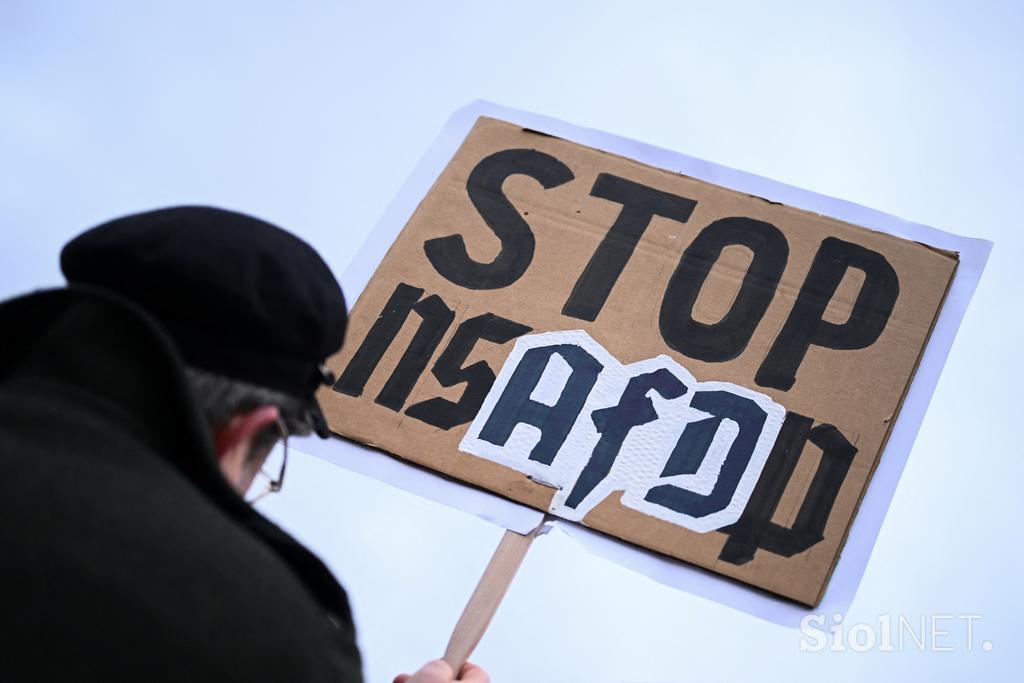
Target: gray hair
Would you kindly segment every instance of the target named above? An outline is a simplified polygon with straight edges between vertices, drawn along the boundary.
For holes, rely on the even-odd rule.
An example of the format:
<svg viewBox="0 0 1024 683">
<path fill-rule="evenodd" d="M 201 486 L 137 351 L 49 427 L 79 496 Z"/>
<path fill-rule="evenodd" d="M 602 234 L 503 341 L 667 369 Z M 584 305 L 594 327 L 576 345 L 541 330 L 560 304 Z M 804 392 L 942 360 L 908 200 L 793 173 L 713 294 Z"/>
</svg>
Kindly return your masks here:
<svg viewBox="0 0 1024 683">
<path fill-rule="evenodd" d="M 290 435 L 309 435 L 312 431 L 312 420 L 305 403 L 294 397 L 271 389 L 191 367 L 185 367 L 185 373 L 200 411 L 213 432 L 223 427 L 234 415 L 266 405 L 273 405 L 278 407 L 282 421 Z M 272 429 L 269 437 L 270 443 L 277 437 Z"/>
</svg>

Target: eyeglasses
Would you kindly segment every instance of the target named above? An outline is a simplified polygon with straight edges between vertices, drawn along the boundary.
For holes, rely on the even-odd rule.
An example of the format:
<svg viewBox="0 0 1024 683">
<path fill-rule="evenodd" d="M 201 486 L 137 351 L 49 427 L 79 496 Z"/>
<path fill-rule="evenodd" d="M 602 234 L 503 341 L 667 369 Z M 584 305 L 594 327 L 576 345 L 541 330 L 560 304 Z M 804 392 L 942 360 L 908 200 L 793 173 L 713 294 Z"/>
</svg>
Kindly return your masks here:
<svg viewBox="0 0 1024 683">
<path fill-rule="evenodd" d="M 258 474 L 268 480 L 267 483 L 260 493 L 247 501 L 251 504 L 254 504 L 270 494 L 279 492 L 282 488 L 285 475 L 288 455 L 288 439 L 289 433 L 283 421 L 279 417 L 276 421 L 276 425 L 279 432 L 282 446 L 282 452 L 280 469 L 276 477 L 274 477 L 262 468 Z"/>
</svg>

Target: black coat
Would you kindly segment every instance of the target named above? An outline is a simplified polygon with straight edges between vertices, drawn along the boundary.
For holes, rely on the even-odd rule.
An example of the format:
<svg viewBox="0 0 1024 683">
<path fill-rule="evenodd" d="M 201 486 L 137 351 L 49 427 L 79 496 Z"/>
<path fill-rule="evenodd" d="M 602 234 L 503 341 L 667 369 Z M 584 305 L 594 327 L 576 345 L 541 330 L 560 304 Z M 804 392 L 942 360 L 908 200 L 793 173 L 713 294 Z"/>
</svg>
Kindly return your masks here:
<svg viewBox="0 0 1024 683">
<path fill-rule="evenodd" d="M 344 591 L 315 556 L 244 502 L 219 473 L 208 432 L 189 393 L 179 357 L 168 338 L 151 318 L 126 302 L 94 291 L 62 288 L 0 304 L 0 679 L 7 681 L 360 681 L 361 673 L 352 620 Z"/>
</svg>

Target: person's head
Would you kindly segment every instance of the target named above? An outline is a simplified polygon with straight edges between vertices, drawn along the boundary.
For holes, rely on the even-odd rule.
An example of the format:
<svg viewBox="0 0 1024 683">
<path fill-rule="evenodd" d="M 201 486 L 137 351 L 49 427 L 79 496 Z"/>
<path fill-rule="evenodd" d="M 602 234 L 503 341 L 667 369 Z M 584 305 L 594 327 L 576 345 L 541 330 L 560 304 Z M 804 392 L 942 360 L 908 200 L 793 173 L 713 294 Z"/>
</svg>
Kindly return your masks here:
<svg viewBox="0 0 1024 683">
<path fill-rule="evenodd" d="M 306 405 L 294 397 L 263 387 L 187 366 L 185 372 L 200 410 L 210 429 L 220 468 L 225 477 L 239 493 L 247 491 L 276 443 L 292 435 L 306 436 L 313 431 L 312 421 Z"/>
<path fill-rule="evenodd" d="M 303 241 L 280 228 L 250 216 L 208 207 L 177 207 L 127 216 L 98 226 L 71 240 L 61 253 L 61 267 L 71 286 L 97 287 L 129 299 L 154 316 L 171 337 L 186 364 L 186 374 L 199 407 L 209 426 L 221 471 L 238 492 L 245 492 L 275 443 L 282 435 L 318 433 L 322 438 L 330 435 L 314 395 L 317 388 L 331 380 L 322 363 L 342 345 L 347 318 L 345 303 L 339 285 L 319 255 Z"/>
</svg>

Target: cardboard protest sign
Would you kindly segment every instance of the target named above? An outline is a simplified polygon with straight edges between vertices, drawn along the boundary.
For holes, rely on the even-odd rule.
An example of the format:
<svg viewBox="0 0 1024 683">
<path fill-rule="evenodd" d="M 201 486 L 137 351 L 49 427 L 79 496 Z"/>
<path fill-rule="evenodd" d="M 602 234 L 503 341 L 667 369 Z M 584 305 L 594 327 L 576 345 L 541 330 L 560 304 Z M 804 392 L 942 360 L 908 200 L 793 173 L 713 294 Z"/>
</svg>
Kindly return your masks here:
<svg viewBox="0 0 1024 683">
<path fill-rule="evenodd" d="M 811 606 L 820 599 L 957 268 L 956 254 L 762 199 L 492 119 L 480 118 L 390 249 L 352 310 L 346 346 L 329 364 L 339 380 L 319 396 L 332 431 L 473 485 Z"/>
</svg>

